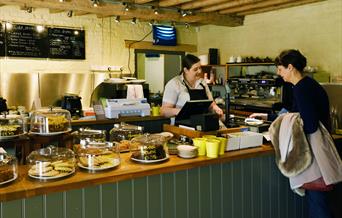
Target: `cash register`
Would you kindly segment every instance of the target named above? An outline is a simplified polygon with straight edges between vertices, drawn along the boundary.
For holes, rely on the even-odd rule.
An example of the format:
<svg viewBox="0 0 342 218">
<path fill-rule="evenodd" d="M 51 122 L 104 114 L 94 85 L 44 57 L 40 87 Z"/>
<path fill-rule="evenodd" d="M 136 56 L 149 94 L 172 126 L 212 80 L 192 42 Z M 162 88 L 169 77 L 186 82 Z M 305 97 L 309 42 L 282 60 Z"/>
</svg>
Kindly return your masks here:
<svg viewBox="0 0 342 218">
<path fill-rule="evenodd" d="M 112 119 L 113 118 L 117 118 L 120 116 L 142 116 L 142 117 L 151 115 L 150 114 L 150 106 L 147 102 L 147 98 L 142 98 L 138 99 L 105 99 L 105 114 L 106 118 Z"/>
<path fill-rule="evenodd" d="M 195 128 L 196 130 L 201 131 L 211 131 L 218 130 L 219 128 L 219 119 L 217 114 L 209 112 L 209 106 L 211 105 L 212 101 L 213 100 L 190 100 L 192 101 L 187 101 L 175 118 L 175 124 L 178 125 L 182 125 Z"/>
</svg>

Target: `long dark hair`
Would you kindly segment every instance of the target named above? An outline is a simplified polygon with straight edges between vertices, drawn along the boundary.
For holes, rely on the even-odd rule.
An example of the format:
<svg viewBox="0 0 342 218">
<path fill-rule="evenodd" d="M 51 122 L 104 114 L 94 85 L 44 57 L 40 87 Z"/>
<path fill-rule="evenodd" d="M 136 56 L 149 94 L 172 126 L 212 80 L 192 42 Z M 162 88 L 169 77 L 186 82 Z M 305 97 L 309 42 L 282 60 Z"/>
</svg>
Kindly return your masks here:
<svg viewBox="0 0 342 218">
<path fill-rule="evenodd" d="M 192 66 L 200 61 L 200 59 L 196 56 L 189 54 L 185 55 L 182 59 L 182 68 L 180 74 L 184 73 L 183 72 L 184 67 L 185 68 L 189 70 Z"/>
<path fill-rule="evenodd" d="M 307 63 L 307 61 L 304 55 L 301 54 L 299 50 L 291 49 L 290 50 L 286 50 L 281 52 L 279 56 L 275 59 L 275 64 L 278 66 L 283 66 L 287 68 L 289 64 L 293 64 L 291 65 L 296 68 L 299 72 L 303 73 L 303 71 Z"/>
</svg>

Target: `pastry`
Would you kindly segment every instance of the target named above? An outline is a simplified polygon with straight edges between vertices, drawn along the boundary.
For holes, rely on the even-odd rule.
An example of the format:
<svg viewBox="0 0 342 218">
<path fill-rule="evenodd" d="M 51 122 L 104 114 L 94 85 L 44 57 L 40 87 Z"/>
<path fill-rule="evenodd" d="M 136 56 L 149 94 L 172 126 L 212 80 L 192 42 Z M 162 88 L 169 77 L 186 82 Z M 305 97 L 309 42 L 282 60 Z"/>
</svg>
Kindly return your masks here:
<svg viewBox="0 0 342 218">
<path fill-rule="evenodd" d="M 40 176 L 45 177 L 54 177 L 60 174 L 60 172 L 56 170 L 51 170 L 40 174 Z"/>
<path fill-rule="evenodd" d="M 58 166 L 53 169 L 59 171 L 64 172 L 69 172 L 69 173 L 73 171 L 73 168 Z"/>
<path fill-rule="evenodd" d="M 0 183 L 5 182 L 13 178 L 14 178 L 15 174 L 14 176 L 14 172 L 13 169 L 0 169 Z"/>
<path fill-rule="evenodd" d="M 23 133 L 22 129 L 20 125 L 0 125 L 0 136 L 13 136 L 18 135 L 22 133 Z"/>
</svg>

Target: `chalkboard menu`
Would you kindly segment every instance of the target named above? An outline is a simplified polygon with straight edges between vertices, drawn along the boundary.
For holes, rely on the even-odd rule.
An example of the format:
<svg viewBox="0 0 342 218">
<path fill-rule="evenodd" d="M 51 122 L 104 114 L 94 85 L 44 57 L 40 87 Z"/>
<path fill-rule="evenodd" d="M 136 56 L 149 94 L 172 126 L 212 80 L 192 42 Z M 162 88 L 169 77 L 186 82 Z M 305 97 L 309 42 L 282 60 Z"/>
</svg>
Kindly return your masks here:
<svg viewBox="0 0 342 218">
<path fill-rule="evenodd" d="M 12 24 L 10 28 L 6 28 L 6 45 L 7 47 L 6 52 L 6 56 L 17 57 L 27 57 L 48 58 L 48 44 L 47 31 L 44 27 L 40 26 L 25 25 L 19 24 Z"/>
<path fill-rule="evenodd" d="M 68 29 L 60 28 L 49 28 L 48 32 L 49 44 L 49 58 L 76 59 L 85 59 L 85 35 L 83 30 Z"/>
<path fill-rule="evenodd" d="M 0 21 L 0 56 L 5 56 L 5 32 L 4 23 L 3 25 Z"/>
</svg>

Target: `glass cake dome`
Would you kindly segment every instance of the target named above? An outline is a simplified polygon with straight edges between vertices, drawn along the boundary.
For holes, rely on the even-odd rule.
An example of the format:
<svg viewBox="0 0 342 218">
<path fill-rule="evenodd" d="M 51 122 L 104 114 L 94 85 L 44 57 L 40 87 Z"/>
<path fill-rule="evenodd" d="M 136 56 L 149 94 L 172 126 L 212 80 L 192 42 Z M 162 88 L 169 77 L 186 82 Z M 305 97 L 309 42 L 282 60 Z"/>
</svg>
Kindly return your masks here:
<svg viewBox="0 0 342 218">
<path fill-rule="evenodd" d="M 71 123 L 70 125 L 71 116 L 69 111 L 61 109 L 55 109 L 50 109 L 34 111 L 31 116 L 30 123 L 30 133 L 44 135 L 54 135 L 64 133 L 70 131 L 71 131 Z"/>
<path fill-rule="evenodd" d="M 31 152 L 27 158 L 27 163 L 29 166 L 28 174 L 31 178 L 47 180 L 50 179 L 54 179 L 64 177 L 73 174 L 75 171 L 76 160 L 75 155 L 73 151 L 67 148 L 51 146 L 36 150 Z"/>
<path fill-rule="evenodd" d="M 21 116 L 17 115 L 10 115 L 2 114 L 4 115 L 0 115 L 0 140 L 3 139 L 8 139 L 17 137 L 27 132 L 25 122 L 24 124 L 24 120 Z"/>
</svg>

